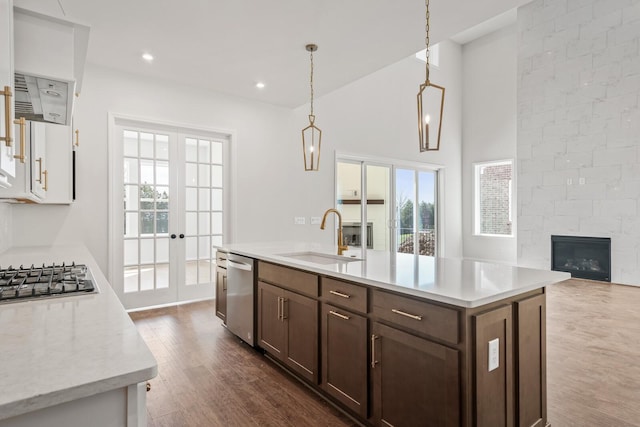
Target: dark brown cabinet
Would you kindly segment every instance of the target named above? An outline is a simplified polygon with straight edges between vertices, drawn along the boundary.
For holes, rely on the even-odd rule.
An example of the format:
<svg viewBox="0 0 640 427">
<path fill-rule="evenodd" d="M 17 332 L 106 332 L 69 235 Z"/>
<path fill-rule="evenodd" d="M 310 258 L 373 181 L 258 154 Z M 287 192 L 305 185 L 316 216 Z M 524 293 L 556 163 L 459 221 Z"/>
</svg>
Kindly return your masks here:
<svg viewBox="0 0 640 427">
<path fill-rule="evenodd" d="M 318 383 L 318 302 L 314 299 L 259 281 L 258 286 L 258 338 L 260 346 L 292 370 L 306 379 L 316 384 Z"/>
<path fill-rule="evenodd" d="M 371 345 L 371 365 L 373 393 L 373 409 L 374 421 L 376 425 L 444 427 L 460 425 L 460 416 L 459 351 L 453 349 L 382 324 L 374 322 L 372 326 Z"/>
<path fill-rule="evenodd" d="M 322 338 L 321 342 L 322 354 L 322 388 L 330 395 L 361 416 L 366 419 L 368 415 L 367 346 L 368 342 L 367 325 L 367 318 L 328 304 L 322 304 Z"/>
<path fill-rule="evenodd" d="M 217 265 L 216 270 L 216 285 L 215 302 L 216 316 L 220 318 L 226 325 L 227 299 L 227 272 L 226 268 L 227 254 L 222 252 L 218 252 L 216 261 Z"/>
</svg>

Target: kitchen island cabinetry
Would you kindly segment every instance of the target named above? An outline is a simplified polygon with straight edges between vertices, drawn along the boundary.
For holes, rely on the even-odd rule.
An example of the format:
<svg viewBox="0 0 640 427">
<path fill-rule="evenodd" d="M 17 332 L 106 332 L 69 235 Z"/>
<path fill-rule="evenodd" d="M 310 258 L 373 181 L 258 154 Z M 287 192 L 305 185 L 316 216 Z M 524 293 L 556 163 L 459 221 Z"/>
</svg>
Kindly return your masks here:
<svg viewBox="0 0 640 427">
<path fill-rule="evenodd" d="M 288 289 L 295 289 L 317 298 L 318 286 L 318 276 L 274 265 L 260 262 L 258 270 L 258 342 L 263 349 L 305 379 L 315 384 L 318 383 L 318 304 L 317 299 L 294 292 Z"/>
<path fill-rule="evenodd" d="M 379 255 L 370 250 L 371 258 L 364 261 L 336 258 L 327 251 L 325 264 L 291 259 L 292 248 L 310 260 L 321 258 L 314 246 L 273 245 L 260 247 L 231 245 L 229 252 L 258 259 L 258 322 L 259 346 L 289 367 L 292 373 L 310 382 L 311 386 L 365 425 L 384 426 L 539 427 L 548 425 L 546 413 L 546 381 L 545 322 L 546 286 L 569 278 L 568 274 L 464 260 L 413 256 L 409 254 Z M 309 362 L 318 354 L 321 361 L 321 380 L 319 384 L 297 363 L 285 354 L 292 332 L 282 325 L 301 318 L 303 312 L 307 317 L 297 335 L 308 338 L 305 357 Z M 309 303 L 290 310 L 299 298 Z M 313 325 L 321 302 L 320 325 Z"/>
</svg>

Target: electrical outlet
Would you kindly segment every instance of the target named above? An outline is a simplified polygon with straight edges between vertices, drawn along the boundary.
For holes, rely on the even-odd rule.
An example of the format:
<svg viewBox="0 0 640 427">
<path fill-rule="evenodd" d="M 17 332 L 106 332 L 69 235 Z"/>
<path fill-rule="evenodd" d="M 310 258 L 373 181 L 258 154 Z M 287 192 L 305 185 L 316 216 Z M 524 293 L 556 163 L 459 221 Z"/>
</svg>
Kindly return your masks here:
<svg viewBox="0 0 640 427">
<path fill-rule="evenodd" d="M 499 367 L 499 338 L 497 338 L 488 342 L 488 371 L 491 372 Z"/>
<path fill-rule="evenodd" d="M 310 224 L 313 225 L 317 225 L 321 224 L 321 218 L 319 217 L 311 217 L 310 220 Z"/>
<path fill-rule="evenodd" d="M 306 221 L 305 222 L 305 217 L 295 217 L 294 220 L 294 224 L 297 225 L 305 225 Z"/>
</svg>

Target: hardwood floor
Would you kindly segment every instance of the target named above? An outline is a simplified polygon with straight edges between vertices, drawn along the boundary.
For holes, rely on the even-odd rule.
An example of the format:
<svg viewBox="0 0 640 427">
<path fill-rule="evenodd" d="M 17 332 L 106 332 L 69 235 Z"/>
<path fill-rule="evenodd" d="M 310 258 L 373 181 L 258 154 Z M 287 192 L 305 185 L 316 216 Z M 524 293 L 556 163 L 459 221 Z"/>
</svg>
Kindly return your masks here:
<svg viewBox="0 0 640 427">
<path fill-rule="evenodd" d="M 288 375 L 284 374 L 277 366 L 226 331 L 214 313 L 214 303 L 210 301 L 130 314 L 159 363 L 159 376 L 151 381 L 152 388 L 148 395 L 149 427 L 215 426 L 353 426 L 353 422 Z M 548 418 L 553 427 L 640 427 L 640 306 L 640 288 L 573 279 L 548 288 L 547 311 Z"/>
<path fill-rule="evenodd" d="M 623 286 L 583 280 L 572 279 L 548 288 L 547 303 L 547 338 L 548 418 L 553 427 L 578 426 L 635 427 L 640 426 L 640 287 Z"/>
<path fill-rule="evenodd" d="M 174 307 L 134 313 L 130 314 L 158 362 L 159 375 L 151 381 L 151 390 L 147 395 L 149 427 L 276 426 L 356 426 L 352 421 L 284 372 L 276 365 L 223 328 L 220 320 L 214 314 L 214 302 L 209 301 Z"/>
</svg>

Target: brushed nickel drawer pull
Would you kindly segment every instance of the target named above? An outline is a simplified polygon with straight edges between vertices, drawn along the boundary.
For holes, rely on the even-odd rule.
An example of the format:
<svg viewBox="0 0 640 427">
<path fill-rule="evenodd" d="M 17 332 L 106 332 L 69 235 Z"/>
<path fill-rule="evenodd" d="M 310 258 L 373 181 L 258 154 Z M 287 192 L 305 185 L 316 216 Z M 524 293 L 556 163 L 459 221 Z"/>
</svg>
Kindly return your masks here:
<svg viewBox="0 0 640 427">
<path fill-rule="evenodd" d="M 336 291 L 331 290 L 330 293 L 337 296 L 344 298 L 350 298 L 350 295 L 346 294 Z"/>
<path fill-rule="evenodd" d="M 350 318 L 350 317 L 334 311 L 330 310 L 329 313 L 344 320 L 349 320 Z"/>
<path fill-rule="evenodd" d="M 390 310 L 394 313 L 416 320 L 420 321 L 422 320 L 422 316 L 410 314 L 400 310 L 394 309 Z"/>
<path fill-rule="evenodd" d="M 375 357 L 375 340 L 379 337 L 374 334 L 372 334 L 371 337 L 371 368 L 375 368 L 375 367 L 378 362 Z"/>
</svg>

